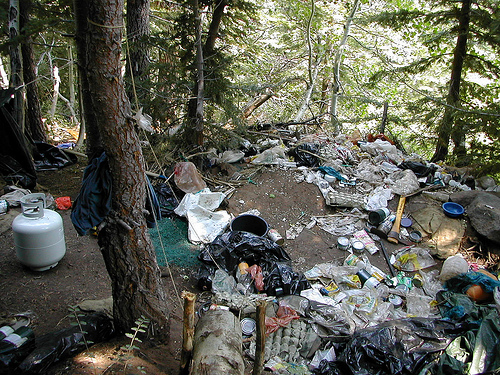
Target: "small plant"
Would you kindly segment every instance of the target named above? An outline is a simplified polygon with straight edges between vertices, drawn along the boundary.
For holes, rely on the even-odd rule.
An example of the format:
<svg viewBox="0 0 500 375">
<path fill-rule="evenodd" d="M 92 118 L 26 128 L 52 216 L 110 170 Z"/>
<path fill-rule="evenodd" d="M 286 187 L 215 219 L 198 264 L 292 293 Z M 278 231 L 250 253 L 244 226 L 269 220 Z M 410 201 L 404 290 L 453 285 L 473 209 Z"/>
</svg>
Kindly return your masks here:
<svg viewBox="0 0 500 375">
<path fill-rule="evenodd" d="M 134 333 L 125 333 L 126 337 L 130 338 L 130 343 L 121 347 L 121 349 L 129 353 L 133 350 L 140 350 L 140 348 L 134 344 L 138 343 L 142 343 L 142 341 L 138 336 L 139 333 L 145 333 L 148 326 L 150 322 L 150 320 L 141 315 L 139 319 L 135 321 L 136 326 L 131 328 Z M 123 356 L 123 360 L 125 358 L 124 369 L 125 371 L 128 365 L 128 360 L 132 357 L 129 355 L 127 356 Z M 138 366 L 137 368 L 141 373 L 146 374 L 143 366 Z"/>
<path fill-rule="evenodd" d="M 78 326 L 83 336 L 82 336 L 85 346 L 87 350 L 89 349 L 89 345 L 93 344 L 93 342 L 89 340 L 87 340 L 86 335 L 89 333 L 85 331 L 83 327 L 86 323 L 85 321 L 80 319 L 81 318 L 85 317 L 85 315 L 78 306 L 69 306 L 68 309 L 70 312 L 69 316 L 74 319 L 74 321 L 70 321 L 70 325 L 74 326 Z"/>
<path fill-rule="evenodd" d="M 148 319 L 141 315 L 139 319 L 135 321 L 136 326 L 130 329 L 134 332 L 132 333 L 125 333 L 126 337 L 130 338 L 131 340 L 129 344 L 125 346 L 122 347 L 123 350 L 132 351 L 130 350 L 139 349 L 137 350 L 141 349 L 135 345 L 136 342 L 143 342 L 137 337 L 139 333 L 145 333 L 150 321 Z"/>
</svg>

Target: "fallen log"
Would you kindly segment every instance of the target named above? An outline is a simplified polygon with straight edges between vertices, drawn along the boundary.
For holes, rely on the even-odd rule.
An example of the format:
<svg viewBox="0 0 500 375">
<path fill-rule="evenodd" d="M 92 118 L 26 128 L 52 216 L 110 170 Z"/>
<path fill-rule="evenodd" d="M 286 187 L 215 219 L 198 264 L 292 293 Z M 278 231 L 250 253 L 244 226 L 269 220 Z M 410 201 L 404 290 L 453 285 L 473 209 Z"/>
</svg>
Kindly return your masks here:
<svg viewBox="0 0 500 375">
<path fill-rule="evenodd" d="M 209 310 L 201 316 L 196 326 L 194 338 L 194 347 L 190 375 L 244 375 L 244 363 L 242 351 L 242 335 L 241 326 L 238 318 L 232 312 L 225 310 Z"/>
</svg>

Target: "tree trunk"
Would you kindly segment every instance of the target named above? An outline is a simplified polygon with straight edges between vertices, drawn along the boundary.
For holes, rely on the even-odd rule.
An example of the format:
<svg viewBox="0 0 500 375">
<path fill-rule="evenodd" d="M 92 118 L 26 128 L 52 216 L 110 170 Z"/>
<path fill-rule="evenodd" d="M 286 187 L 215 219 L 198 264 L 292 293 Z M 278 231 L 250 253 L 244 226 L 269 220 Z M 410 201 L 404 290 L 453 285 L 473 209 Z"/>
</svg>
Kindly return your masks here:
<svg viewBox="0 0 500 375">
<path fill-rule="evenodd" d="M 336 52 L 335 56 L 334 65 L 334 73 L 332 91 L 331 99 L 330 103 L 331 115 L 331 123 L 335 134 L 338 134 L 341 130 L 340 124 L 338 120 L 337 111 L 337 103 L 340 90 L 340 67 L 342 59 L 343 51 L 347 42 L 347 39 L 349 35 L 351 25 L 359 5 L 359 0 L 355 0 L 353 7 L 346 21 L 344 28 L 344 33 Z"/>
<path fill-rule="evenodd" d="M 227 5 L 227 0 L 222 0 L 218 1 L 214 9 L 207 37 L 204 45 L 202 41 L 202 31 L 201 18 L 199 12 L 199 4 L 198 0 L 193 0 L 193 9 L 196 26 L 196 47 L 197 51 L 196 58 L 196 81 L 193 90 L 193 94 L 188 104 L 188 116 L 191 128 L 188 134 L 192 134 L 191 140 L 194 144 L 203 145 L 204 111 L 204 103 L 205 81 L 204 77 L 205 63 L 205 59 L 210 59 L 214 52 L 216 39 L 217 39 L 225 8 Z"/>
<path fill-rule="evenodd" d="M 21 44 L 21 48 L 23 63 L 23 77 L 26 84 L 26 126 L 26 130 L 33 140 L 44 142 L 48 142 L 47 131 L 43 122 L 42 117 L 38 93 L 38 87 L 36 78 L 32 39 L 31 35 L 25 34 L 24 42 Z M 30 18 L 30 12 L 32 4 L 31 0 L 20 0 L 20 20 L 21 30 L 23 34 L 26 26 L 28 25 Z"/>
<path fill-rule="evenodd" d="M 470 10 L 471 0 L 462 0 L 462 8 L 460 13 L 459 26 L 459 32 L 453 58 L 451 76 L 449 90 L 447 97 L 445 111 L 443 118 L 438 128 L 438 138 L 435 152 L 431 160 L 432 162 L 444 161 L 448 154 L 450 137 L 453 133 L 454 140 L 459 148 L 456 153 L 463 155 L 466 151 L 464 146 L 462 146 L 462 141 L 465 137 L 465 129 L 460 129 L 456 119 L 458 106 L 460 105 L 460 91 L 461 77 L 463 65 L 466 54 L 468 31 L 469 33 Z"/>
<path fill-rule="evenodd" d="M 127 23 L 127 42 L 129 46 L 127 60 L 127 68 L 124 75 L 127 79 L 127 94 L 130 100 L 136 106 L 135 111 L 139 110 L 141 104 L 147 96 L 147 90 L 138 91 L 135 83 L 145 82 L 148 78 L 148 70 L 150 58 L 149 49 L 147 39 L 150 34 L 149 20 L 150 10 L 150 0 L 127 0 L 127 11 L 126 15 Z"/>
<path fill-rule="evenodd" d="M 110 170 L 113 180 L 112 211 L 105 220 L 105 225 L 99 235 L 99 243 L 112 284 L 114 317 L 115 323 L 120 332 L 125 332 L 135 325 L 135 320 L 142 316 L 152 320 L 152 333 L 165 340 L 168 335 L 168 322 L 169 312 L 154 249 L 147 231 L 144 209 L 147 190 L 143 155 L 131 116 L 130 104 L 125 91 L 121 70 L 124 0 L 75 0 L 79 7 L 86 3 L 89 16 L 86 41 L 87 65 L 86 69 L 92 104 L 91 110 L 95 113 L 102 143 L 108 156 Z"/>
<path fill-rule="evenodd" d="M 9 23 L 10 55 L 10 63 L 11 69 L 10 86 L 16 89 L 14 94 L 13 111 L 13 116 L 16 122 L 23 132 L 24 130 L 24 111 L 22 89 L 22 63 L 19 43 L 15 40 L 19 35 L 20 25 L 19 27 L 20 17 L 20 7 L 19 0 L 10 0 L 9 7 Z"/>
<path fill-rule="evenodd" d="M 87 141 L 86 148 L 89 164 L 92 159 L 101 155 L 103 151 L 103 147 L 101 141 L 98 127 L 96 114 L 92 111 L 92 98 L 88 79 L 86 71 L 87 67 L 86 37 L 87 31 L 87 20 L 89 16 L 88 6 L 86 1 L 74 0 L 73 4 L 74 8 L 76 29 L 75 39 L 77 54 L 77 62 L 80 80 L 81 110 L 82 123 L 86 129 L 86 137 Z"/>
</svg>

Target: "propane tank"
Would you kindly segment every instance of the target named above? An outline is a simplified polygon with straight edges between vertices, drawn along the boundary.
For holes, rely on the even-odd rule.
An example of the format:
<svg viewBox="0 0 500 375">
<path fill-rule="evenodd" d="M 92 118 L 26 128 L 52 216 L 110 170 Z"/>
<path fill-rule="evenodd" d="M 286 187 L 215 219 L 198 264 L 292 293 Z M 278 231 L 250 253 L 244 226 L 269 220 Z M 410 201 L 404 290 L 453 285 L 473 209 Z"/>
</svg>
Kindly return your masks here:
<svg viewBox="0 0 500 375">
<path fill-rule="evenodd" d="M 13 221 L 12 226 L 17 257 L 22 264 L 36 271 L 44 271 L 55 267 L 65 254 L 66 250 L 62 217 L 57 212 L 45 208 L 46 204 L 46 198 L 44 193 L 36 193 L 26 195 L 20 199 L 22 211 Z"/>
</svg>

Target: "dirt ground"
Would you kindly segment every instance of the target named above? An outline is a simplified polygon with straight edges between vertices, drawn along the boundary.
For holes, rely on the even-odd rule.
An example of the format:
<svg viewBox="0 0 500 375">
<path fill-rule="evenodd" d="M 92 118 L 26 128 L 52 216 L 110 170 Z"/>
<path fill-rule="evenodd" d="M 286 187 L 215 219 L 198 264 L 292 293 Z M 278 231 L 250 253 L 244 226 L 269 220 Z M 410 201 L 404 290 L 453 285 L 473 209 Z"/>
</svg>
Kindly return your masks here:
<svg viewBox="0 0 500 375">
<path fill-rule="evenodd" d="M 72 225 L 69 211 L 59 211 L 63 218 L 67 248 L 66 255 L 55 268 L 44 272 L 34 272 L 22 266 L 16 257 L 10 221 L 18 214 L 20 210 L 11 210 L 8 215 L 0 216 L 0 222 L 3 228 L 0 237 L 0 287 L 2 291 L 0 302 L 0 312 L 3 318 L 18 314 L 28 314 L 32 319 L 32 325 L 37 336 L 69 326 L 68 308 L 85 300 L 103 299 L 111 296 L 110 281 L 95 236 L 78 236 Z M 172 279 L 167 271 L 163 280 L 171 302 L 171 328 L 169 344 L 160 346 L 146 340 L 140 346 L 142 350 L 131 353 L 124 353 L 119 347 L 129 342 L 127 338 L 119 337 L 109 342 L 96 344 L 89 351 L 50 367 L 49 374 L 98 374 L 121 373 L 176 374 L 179 368 L 180 350 L 182 339 L 182 310 L 173 290 L 172 281 L 178 291 L 187 290 L 197 293 L 199 299 L 207 298 L 196 289 L 195 270 L 171 265 Z M 316 186 L 305 182 L 296 183 L 290 170 L 263 167 L 249 182 L 237 188 L 230 198 L 227 210 L 235 216 L 250 209 L 258 209 L 265 220 L 283 236 L 289 227 L 301 219 L 338 212 L 324 204 L 324 200 Z M 336 238 L 317 227 L 306 229 L 294 240 L 285 241 L 284 248 L 292 258 L 294 270 L 304 272 L 316 264 L 345 258 L 345 252 L 336 248 Z M 49 193 L 54 197 L 70 196 L 73 201 L 78 194 L 85 162 L 80 159 L 77 164 L 60 170 L 40 173 L 38 182 L 42 191 Z M 370 257 L 371 263 L 387 271 L 383 256 L 379 253 Z M 390 202 L 395 206 L 398 202 Z"/>
</svg>

